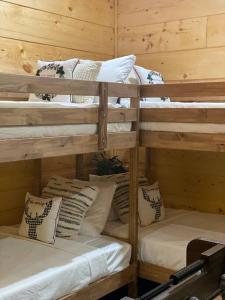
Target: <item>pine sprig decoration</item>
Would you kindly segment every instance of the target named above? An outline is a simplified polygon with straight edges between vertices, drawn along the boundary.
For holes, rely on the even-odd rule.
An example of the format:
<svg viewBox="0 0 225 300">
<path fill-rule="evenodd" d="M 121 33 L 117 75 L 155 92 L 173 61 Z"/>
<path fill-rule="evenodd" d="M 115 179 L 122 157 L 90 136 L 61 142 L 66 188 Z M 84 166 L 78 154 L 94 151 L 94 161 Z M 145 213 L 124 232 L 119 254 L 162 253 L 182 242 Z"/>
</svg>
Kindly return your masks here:
<svg viewBox="0 0 225 300">
<path fill-rule="evenodd" d="M 96 167 L 95 173 L 100 176 L 107 175 L 123 173 L 127 172 L 127 169 L 123 166 L 123 162 L 117 157 L 119 156 L 114 156 L 110 158 L 107 157 L 105 153 L 96 153 L 93 159 L 95 163 Z"/>
</svg>

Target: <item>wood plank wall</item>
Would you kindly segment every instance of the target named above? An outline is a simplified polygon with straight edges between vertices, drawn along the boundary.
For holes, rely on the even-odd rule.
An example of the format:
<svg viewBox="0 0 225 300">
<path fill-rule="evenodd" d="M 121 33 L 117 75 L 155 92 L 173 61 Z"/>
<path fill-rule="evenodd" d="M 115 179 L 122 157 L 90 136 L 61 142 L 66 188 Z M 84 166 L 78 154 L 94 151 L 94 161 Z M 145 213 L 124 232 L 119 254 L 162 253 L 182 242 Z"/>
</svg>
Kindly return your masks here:
<svg viewBox="0 0 225 300">
<path fill-rule="evenodd" d="M 114 57 L 114 20 L 115 22 L 114 0 L 47 0 L 43 1 L 27 0 L 14 0 L 10 1 L 0 1 L 0 72 L 19 74 L 35 74 L 36 62 L 38 59 L 47 60 L 63 60 L 75 57 L 90 59 L 103 60 Z M 38 160 L 23 162 L 0 164 L 0 225 L 17 223 L 20 221 L 23 208 L 25 192 L 29 191 L 37 194 L 41 183 L 38 179 L 41 172 L 42 178 L 42 185 L 46 183 L 49 177 L 53 174 L 59 174 L 64 176 L 75 177 L 75 156 L 69 157 L 46 159 L 42 161 L 42 165 Z"/>
<path fill-rule="evenodd" d="M 137 55 L 137 63 L 147 68 L 158 70 L 163 74 L 166 80 L 216 80 L 225 78 L 225 1 L 220 0 L 118 0 L 118 56 L 133 53 Z M 151 157 L 151 168 L 152 180 L 159 179 L 164 198 L 168 206 L 190 208 L 213 212 L 225 212 L 225 155 L 221 153 L 207 153 L 180 151 L 153 150 Z"/>
</svg>

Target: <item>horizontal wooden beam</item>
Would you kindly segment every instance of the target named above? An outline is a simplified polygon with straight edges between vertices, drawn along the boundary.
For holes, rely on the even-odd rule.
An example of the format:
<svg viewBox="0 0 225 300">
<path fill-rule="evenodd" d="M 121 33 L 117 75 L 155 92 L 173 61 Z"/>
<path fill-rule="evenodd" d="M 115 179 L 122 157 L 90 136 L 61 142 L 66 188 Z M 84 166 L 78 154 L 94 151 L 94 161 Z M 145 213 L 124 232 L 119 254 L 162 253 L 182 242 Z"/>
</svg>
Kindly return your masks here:
<svg viewBox="0 0 225 300">
<path fill-rule="evenodd" d="M 0 108 L 0 126 L 4 127 L 7 126 L 26 126 L 49 125 L 54 125 L 77 124 L 92 124 L 98 122 L 98 108 L 84 108 L 86 109 L 78 108 Z M 129 122 L 136 121 L 136 109 L 129 109 L 119 108 L 117 109 L 109 109 L 108 115 L 108 119 L 109 123 L 118 122 Z"/>
<path fill-rule="evenodd" d="M 225 82 L 198 82 L 194 83 L 186 83 L 166 84 L 141 85 L 141 97 L 166 97 L 164 96 L 171 97 L 189 97 L 214 96 L 212 97 L 219 96 L 225 96 Z"/>
<path fill-rule="evenodd" d="M 96 96 L 100 95 L 100 82 L 88 81 L 76 80 L 62 79 L 32 76 L 19 75 L 9 74 L 0 73 L 0 92 L 9 93 L 51 93 L 64 95 L 67 94 L 75 95 Z M 113 83 L 109 83 L 108 92 L 108 96 L 123 97 L 137 97 L 139 90 L 139 86 L 128 84 Z"/>
<path fill-rule="evenodd" d="M 159 283 L 164 283 L 169 280 L 170 276 L 177 271 L 173 270 L 162 267 L 146 262 L 139 261 L 138 268 L 138 276 L 145 279 Z"/>
<path fill-rule="evenodd" d="M 61 300 L 97 300 L 113 291 L 117 290 L 123 286 L 126 285 L 135 280 L 135 266 L 131 265 L 130 266 L 123 270 L 103 278 L 91 284 L 84 288 L 79 291 L 67 296 L 59 299 Z"/>
<path fill-rule="evenodd" d="M 225 107 L 223 108 L 142 108 L 140 114 L 141 122 L 166 122 L 187 123 L 202 123 L 225 124 Z"/>
<path fill-rule="evenodd" d="M 24 160 L 37 159 L 42 158 L 77 154 L 97 152 L 98 150 L 98 134 L 94 135 L 85 135 L 65 136 L 44 138 L 8 139 L 0 140 L 0 147 L 1 151 L 0 158 L 0 162 L 4 162 Z M 107 150 L 114 149 L 123 149 L 132 148 L 136 146 L 136 132 L 122 132 L 120 133 L 109 133 L 108 136 Z"/>
<path fill-rule="evenodd" d="M 166 132 L 161 132 L 141 131 L 141 135 L 140 142 L 141 146 L 149 147 L 153 148 L 172 149 L 182 150 L 205 151 L 221 152 L 225 152 L 225 134 L 221 134 L 193 133 Z"/>
</svg>

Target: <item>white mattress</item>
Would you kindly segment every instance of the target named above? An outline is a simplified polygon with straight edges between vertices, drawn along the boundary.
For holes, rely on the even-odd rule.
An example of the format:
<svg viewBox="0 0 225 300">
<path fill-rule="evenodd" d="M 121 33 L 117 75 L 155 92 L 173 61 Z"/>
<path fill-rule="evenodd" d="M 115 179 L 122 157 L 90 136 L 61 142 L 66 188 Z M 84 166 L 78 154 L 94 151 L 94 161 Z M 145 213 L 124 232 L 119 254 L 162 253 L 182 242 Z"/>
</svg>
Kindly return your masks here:
<svg viewBox="0 0 225 300">
<path fill-rule="evenodd" d="M 193 211 L 170 209 L 166 209 L 166 216 L 164 220 L 146 227 L 139 228 L 139 259 L 142 261 L 151 263 L 160 266 L 174 270 L 178 270 L 186 265 L 186 247 L 190 241 L 196 238 L 204 238 L 216 241 L 225 241 L 225 216 L 221 215 L 204 213 Z M 123 224 L 117 221 L 118 222 L 108 222 L 105 229 L 105 233 L 115 236 L 122 237 L 127 237 L 128 228 L 128 224 Z"/>
<path fill-rule="evenodd" d="M 54 246 L 35 241 L 24 239 L 16 235 L 17 229 L 13 227 L 0 227 L 0 300 L 29 300 L 33 299 L 46 300 L 53 300 L 80 289 L 97 280 L 111 273 L 121 271 L 129 265 L 131 253 L 131 248 L 129 244 L 107 237 L 103 236 L 95 238 L 80 236 L 74 241 L 57 238 Z"/>
<path fill-rule="evenodd" d="M 98 130 L 98 124 L 74 124 L 72 125 L 68 125 L 34 126 L 23 126 L 17 127 L 13 126 L 9 127 L 0 127 L 0 139 L 31 138 L 53 137 L 60 136 L 71 136 L 85 134 L 96 134 Z M 22 102 L 14 101 L 0 101 L 0 108 L 42 108 L 64 108 L 68 109 L 73 108 L 81 109 L 97 107 L 99 106 L 96 104 L 86 104 L 64 103 L 50 103 L 21 101 Z M 126 122 L 124 123 L 112 123 L 108 124 L 108 132 L 112 133 L 119 132 L 127 132 L 131 130 L 131 122 Z M 113 105 L 109 104 L 109 108 L 116 108 L 121 107 L 118 105 Z"/>
<path fill-rule="evenodd" d="M 182 132 L 203 133 L 225 133 L 225 124 L 197 123 L 186 123 L 164 122 L 142 122 L 140 127 L 142 130 L 151 131 L 175 132 Z M 200 108 L 225 108 L 225 103 L 208 103 L 198 102 L 200 103 L 195 102 L 191 103 L 177 102 L 145 102 L 141 102 L 141 107 L 144 108 Z"/>
</svg>

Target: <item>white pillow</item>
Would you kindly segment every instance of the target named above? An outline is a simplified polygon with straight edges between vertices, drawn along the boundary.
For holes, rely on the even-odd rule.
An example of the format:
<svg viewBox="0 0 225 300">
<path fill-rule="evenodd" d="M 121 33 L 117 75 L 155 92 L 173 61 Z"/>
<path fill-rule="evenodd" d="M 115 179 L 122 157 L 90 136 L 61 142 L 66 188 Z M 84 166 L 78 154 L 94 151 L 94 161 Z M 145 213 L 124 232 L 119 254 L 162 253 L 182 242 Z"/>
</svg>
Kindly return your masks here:
<svg viewBox="0 0 225 300">
<path fill-rule="evenodd" d="M 113 199 L 113 206 L 122 223 L 128 223 L 129 219 L 129 174 L 127 173 L 119 173 L 121 174 L 116 174 L 100 176 L 94 175 L 89 174 L 90 181 L 99 181 L 112 182 L 116 182 L 117 186 Z M 140 177 L 139 180 L 139 185 L 147 185 L 147 179 L 144 177 Z"/>
<path fill-rule="evenodd" d="M 100 71 L 97 77 L 97 81 L 106 82 L 124 83 L 125 82 L 133 67 L 136 60 L 136 56 L 132 55 L 127 56 L 121 57 L 106 61 L 103 61 L 102 64 Z M 109 103 L 116 104 L 117 102 L 118 97 L 110 97 L 109 99 Z M 98 97 L 96 97 L 96 102 L 98 102 Z"/>
<path fill-rule="evenodd" d="M 74 239 L 79 232 L 82 221 L 86 214 L 88 210 L 94 202 L 97 197 L 99 190 L 96 186 L 92 185 L 88 182 L 80 183 L 82 182 L 75 182 L 71 179 L 67 179 L 59 176 L 53 176 L 50 180 L 47 185 L 42 192 L 43 197 L 62 196 L 62 203 L 59 214 L 59 219 L 57 227 L 56 236 L 69 239 Z"/>
<path fill-rule="evenodd" d="M 135 65 L 134 68 L 138 77 L 139 77 L 140 82 L 142 85 L 147 84 L 164 84 L 164 81 L 162 75 L 158 72 L 146 69 L 142 67 Z M 166 97 L 152 97 L 150 98 L 143 98 L 143 101 L 159 102 L 164 101 L 169 102 L 170 100 L 170 98 Z"/>
<path fill-rule="evenodd" d="M 79 60 L 77 59 L 69 59 L 71 60 L 61 61 L 54 61 L 50 62 L 37 60 L 37 69 L 36 76 L 55 78 L 72 79 L 73 79 L 73 72 L 75 67 Z M 72 96 L 70 95 L 61 95 L 53 94 L 41 93 L 39 94 L 30 94 L 29 99 L 29 101 L 33 101 L 58 102 L 72 102 Z"/>
<path fill-rule="evenodd" d="M 81 224 L 81 227 L 79 233 L 80 234 L 91 236 L 95 237 L 101 234 L 105 226 L 110 210 L 112 204 L 112 200 L 116 189 L 116 183 L 112 182 L 94 182 L 94 185 L 98 187 L 99 191 L 98 195 L 92 206 L 91 206 Z M 79 180 L 74 180 L 75 184 Z"/>
<path fill-rule="evenodd" d="M 139 187 L 138 196 L 138 208 L 139 222 L 141 226 L 146 226 L 151 224 L 152 223 L 160 221 L 164 219 L 165 215 L 165 210 L 161 196 L 158 181 L 153 184 Z"/>
<path fill-rule="evenodd" d="M 53 244 L 55 240 L 56 230 L 62 197 L 57 197 L 45 199 L 39 197 L 33 196 L 27 192 L 25 200 L 25 207 L 22 221 L 19 230 L 19 235 L 27 237 L 31 239 L 34 239 Z"/>
</svg>

